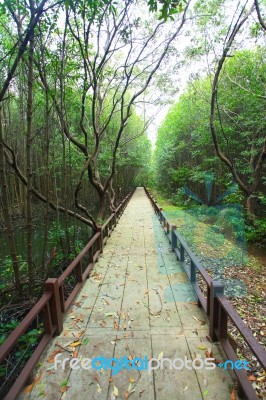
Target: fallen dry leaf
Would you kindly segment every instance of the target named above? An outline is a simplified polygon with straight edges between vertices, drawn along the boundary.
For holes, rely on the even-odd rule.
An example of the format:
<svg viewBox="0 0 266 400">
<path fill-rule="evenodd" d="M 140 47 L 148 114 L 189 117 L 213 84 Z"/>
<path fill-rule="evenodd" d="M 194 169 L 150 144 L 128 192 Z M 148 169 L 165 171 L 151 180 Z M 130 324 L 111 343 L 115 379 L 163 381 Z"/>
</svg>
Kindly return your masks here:
<svg viewBox="0 0 266 400">
<path fill-rule="evenodd" d="M 40 375 L 36 377 L 32 383 L 33 384 L 28 385 L 24 390 L 23 393 L 26 394 L 31 392 L 32 390 L 37 384 L 40 380 L 42 376 L 42 374 L 40 374 Z"/>
<path fill-rule="evenodd" d="M 65 385 L 67 386 L 64 386 L 60 387 L 60 391 L 61 393 L 65 393 L 69 388 L 69 386 Z"/>
<path fill-rule="evenodd" d="M 235 389 L 234 387 L 233 389 L 230 396 L 230 400 L 236 400 L 236 396 Z"/>
<path fill-rule="evenodd" d="M 101 393 L 101 385 L 100 387 L 99 383 L 97 383 L 97 392 L 100 393 Z"/>
<path fill-rule="evenodd" d="M 118 397 L 119 392 L 117 387 L 114 385 L 114 389 L 113 392 L 116 398 L 117 397 Z"/>
<path fill-rule="evenodd" d="M 71 343 L 70 342 L 69 347 L 76 347 L 80 345 L 81 345 L 81 341 L 75 341 Z"/>
<path fill-rule="evenodd" d="M 206 350 L 206 346 L 202 345 L 198 345 L 200 346 L 196 346 L 201 350 Z"/>
<path fill-rule="evenodd" d="M 54 359 L 57 354 L 62 352 L 62 349 L 58 349 L 56 350 L 52 353 L 47 361 L 50 363 L 54 363 Z"/>
<path fill-rule="evenodd" d="M 75 349 L 72 355 L 73 358 L 77 358 L 78 357 L 78 353 Z"/>
<path fill-rule="evenodd" d="M 79 332 L 76 334 L 75 335 L 76 338 L 80 338 L 84 333 L 84 331 L 80 331 L 82 332 Z"/>
</svg>

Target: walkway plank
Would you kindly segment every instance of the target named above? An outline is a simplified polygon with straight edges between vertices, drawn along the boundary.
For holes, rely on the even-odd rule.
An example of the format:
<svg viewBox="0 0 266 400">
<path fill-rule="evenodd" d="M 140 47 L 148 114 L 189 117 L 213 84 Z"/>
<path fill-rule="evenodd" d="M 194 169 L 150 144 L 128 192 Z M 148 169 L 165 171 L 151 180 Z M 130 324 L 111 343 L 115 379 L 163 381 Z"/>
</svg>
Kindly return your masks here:
<svg viewBox="0 0 266 400">
<path fill-rule="evenodd" d="M 67 365 L 65 370 L 60 369 L 54 370 L 50 359 L 56 350 L 62 349 L 61 358 L 74 356 L 81 358 L 91 358 L 103 356 L 109 358 L 126 356 L 129 360 L 135 357 L 162 357 L 171 359 L 187 357 L 192 360 L 199 354 L 204 361 L 206 349 L 210 348 L 217 359 L 224 360 L 219 344 L 210 343 L 206 338 L 208 331 L 207 321 L 203 311 L 195 303 L 195 298 L 186 276 L 171 249 L 143 188 L 138 188 L 133 196 L 112 235 L 108 240 L 103 253 L 64 319 L 64 330 L 61 335 L 53 339 L 42 356 L 36 373 L 43 376 L 30 393 L 20 395 L 21 400 L 42 398 L 47 399 L 81 400 L 90 399 L 104 400 L 125 399 L 161 400 L 165 399 L 174 400 L 198 400 L 203 399 L 222 400 L 229 399 L 233 383 L 231 374 L 218 368 L 211 370 L 198 370 L 192 369 L 170 370 L 169 366 L 149 372 L 145 370 L 130 370 L 124 369 L 115 375 L 109 370 L 82 369 L 74 370 Z M 73 349 L 69 346 L 78 336 L 81 344 Z"/>
</svg>

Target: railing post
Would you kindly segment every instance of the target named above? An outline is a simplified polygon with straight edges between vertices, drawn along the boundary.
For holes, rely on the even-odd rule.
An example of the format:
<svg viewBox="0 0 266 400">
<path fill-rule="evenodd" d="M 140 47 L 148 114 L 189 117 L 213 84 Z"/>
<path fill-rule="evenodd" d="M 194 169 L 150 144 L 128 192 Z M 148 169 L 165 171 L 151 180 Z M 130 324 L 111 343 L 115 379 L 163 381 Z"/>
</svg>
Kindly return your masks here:
<svg viewBox="0 0 266 400">
<path fill-rule="evenodd" d="M 76 267 L 75 270 L 77 281 L 78 282 L 83 282 L 82 271 L 82 269 L 81 262 L 79 262 Z"/>
<path fill-rule="evenodd" d="M 97 227 L 97 232 L 101 233 L 100 234 L 98 241 L 98 251 L 99 249 L 101 254 L 103 251 L 103 236 L 102 227 L 100 226 Z"/>
<path fill-rule="evenodd" d="M 66 311 L 65 308 L 64 290 L 64 284 L 63 282 L 59 288 L 60 301 L 61 305 L 61 310 L 63 314 Z"/>
<path fill-rule="evenodd" d="M 171 236 L 171 247 L 173 252 L 174 250 L 177 246 L 177 239 L 176 235 L 174 231 L 176 230 L 176 225 L 172 225 Z"/>
<path fill-rule="evenodd" d="M 184 253 L 184 248 L 181 242 L 180 244 L 180 262 L 184 262 L 185 258 Z"/>
<path fill-rule="evenodd" d="M 210 320 L 209 327 L 209 333 L 212 340 L 215 341 L 218 339 L 215 333 L 215 329 L 218 327 L 219 323 L 219 303 L 217 297 L 219 295 L 223 295 L 224 291 L 224 287 L 221 283 L 220 281 L 211 280 L 210 295 L 210 317 L 209 322 Z"/>
<path fill-rule="evenodd" d="M 94 257 L 93 246 L 95 245 L 92 245 L 89 249 L 88 251 L 89 255 L 89 263 L 90 263 L 94 264 L 93 255 Z"/>
<path fill-rule="evenodd" d="M 191 259 L 190 262 L 190 282 L 192 283 L 196 283 L 196 267 L 193 261 Z"/>
<path fill-rule="evenodd" d="M 170 230 L 169 223 L 170 222 L 166 221 L 166 234 L 168 235 Z"/>
<path fill-rule="evenodd" d="M 220 303 L 219 304 L 219 312 L 218 329 L 218 333 L 219 339 L 222 338 L 227 338 L 227 323 L 228 321 L 227 314 Z"/>
<path fill-rule="evenodd" d="M 45 291 L 53 292 L 52 293 L 52 297 L 50 301 L 50 310 L 52 323 L 56 326 L 56 334 L 58 335 L 62 332 L 63 328 L 63 321 L 61 309 L 59 290 L 58 279 L 56 278 L 50 278 L 45 281 L 44 287 Z"/>
<path fill-rule="evenodd" d="M 53 326 L 51 316 L 51 312 L 49 302 L 44 309 L 44 333 L 47 334 L 52 335 L 52 328 Z"/>
</svg>

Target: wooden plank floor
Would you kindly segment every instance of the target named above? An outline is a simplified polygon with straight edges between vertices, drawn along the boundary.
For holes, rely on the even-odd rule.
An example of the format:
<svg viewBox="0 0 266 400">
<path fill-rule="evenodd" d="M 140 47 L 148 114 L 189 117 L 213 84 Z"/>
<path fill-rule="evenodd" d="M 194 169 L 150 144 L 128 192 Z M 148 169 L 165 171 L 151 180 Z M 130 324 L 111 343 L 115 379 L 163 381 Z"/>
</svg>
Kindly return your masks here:
<svg viewBox="0 0 266 400">
<path fill-rule="evenodd" d="M 225 360 L 219 345 L 208 342 L 208 326 L 204 313 L 195 303 L 187 278 L 178 264 L 148 199 L 143 189 L 139 187 L 133 196 L 112 235 L 107 242 L 103 253 L 86 283 L 74 302 L 64 320 L 64 329 L 61 335 L 53 339 L 44 353 L 35 372 L 40 378 L 30 393 L 21 393 L 20 399 L 65 399 L 69 400 L 80 399 L 110 399 L 177 400 L 198 400 L 202 399 L 219 400 L 229 400 L 232 389 L 233 381 L 229 373 L 217 367 L 213 370 L 199 369 L 170 370 L 168 363 L 164 369 L 133 371 L 125 369 L 114 375 L 110 370 L 81 369 L 73 370 L 67 363 L 65 369 L 54 370 L 53 355 L 60 349 L 60 359 L 73 356 L 78 358 L 111 357 L 121 358 L 125 356 L 131 359 L 135 357 L 182 358 L 194 359 L 197 355 L 205 359 L 205 351 L 210 348 L 217 359 Z M 74 348 L 69 345 L 78 338 L 82 344 Z"/>
</svg>

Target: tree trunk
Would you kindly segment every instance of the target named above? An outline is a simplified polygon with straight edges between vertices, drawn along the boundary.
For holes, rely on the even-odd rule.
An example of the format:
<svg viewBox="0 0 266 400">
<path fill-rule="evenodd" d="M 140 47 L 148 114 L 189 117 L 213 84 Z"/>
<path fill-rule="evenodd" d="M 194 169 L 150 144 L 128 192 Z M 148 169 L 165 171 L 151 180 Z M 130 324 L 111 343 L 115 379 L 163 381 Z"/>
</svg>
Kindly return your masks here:
<svg viewBox="0 0 266 400">
<path fill-rule="evenodd" d="M 30 294 L 34 283 L 34 273 L 32 251 L 32 233 L 33 229 L 32 222 L 32 192 L 31 194 L 32 186 L 32 156 L 31 152 L 32 138 L 32 125 L 33 103 L 33 67 L 34 45 L 34 39 L 33 34 L 29 42 L 28 83 L 27 115 L 27 125 L 26 148 L 26 173 L 28 185 L 27 184 L 26 198 L 26 202 L 27 206 L 26 210 L 27 232 L 27 258 L 28 270 L 29 290 Z"/>
<path fill-rule="evenodd" d="M 15 281 L 15 285 L 19 295 L 22 296 L 23 292 L 22 288 L 19 267 L 19 263 L 16 251 L 16 247 L 13 226 L 9 208 L 8 199 L 7 184 L 5 166 L 4 146 L 2 126 L 2 111 L 0 107 L 0 185 L 2 196 L 2 202 L 3 212 L 6 228 L 10 252 L 14 274 Z"/>
</svg>

